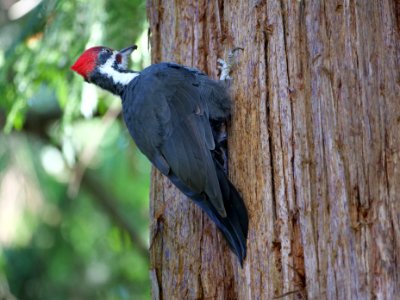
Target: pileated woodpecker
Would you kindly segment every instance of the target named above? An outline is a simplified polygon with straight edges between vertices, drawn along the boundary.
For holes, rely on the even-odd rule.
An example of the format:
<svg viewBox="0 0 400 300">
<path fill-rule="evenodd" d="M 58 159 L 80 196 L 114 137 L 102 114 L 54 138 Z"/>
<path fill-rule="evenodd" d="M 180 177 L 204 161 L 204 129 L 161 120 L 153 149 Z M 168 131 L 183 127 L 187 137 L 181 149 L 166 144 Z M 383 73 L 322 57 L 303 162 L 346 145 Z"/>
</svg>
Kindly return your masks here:
<svg viewBox="0 0 400 300">
<path fill-rule="evenodd" d="M 87 50 L 80 56 L 71 69 L 83 76 L 84 80 L 122 97 L 123 116 L 130 133 L 139 148 L 162 174 L 166 176 L 187 196 L 203 209 L 222 232 L 232 250 L 237 255 L 242 265 L 246 254 L 246 244 L 248 229 L 248 217 L 246 208 L 241 197 L 231 182 L 227 179 L 225 166 L 226 162 L 225 149 L 226 138 L 220 134 L 220 129 L 230 115 L 231 106 L 224 79 L 217 82 L 198 70 L 173 63 L 163 63 L 151 65 L 139 73 L 127 69 L 129 55 L 138 47 L 132 46 L 119 51 L 104 47 L 94 47 Z M 229 78 L 229 64 L 219 59 L 222 70 L 221 79 Z"/>
</svg>

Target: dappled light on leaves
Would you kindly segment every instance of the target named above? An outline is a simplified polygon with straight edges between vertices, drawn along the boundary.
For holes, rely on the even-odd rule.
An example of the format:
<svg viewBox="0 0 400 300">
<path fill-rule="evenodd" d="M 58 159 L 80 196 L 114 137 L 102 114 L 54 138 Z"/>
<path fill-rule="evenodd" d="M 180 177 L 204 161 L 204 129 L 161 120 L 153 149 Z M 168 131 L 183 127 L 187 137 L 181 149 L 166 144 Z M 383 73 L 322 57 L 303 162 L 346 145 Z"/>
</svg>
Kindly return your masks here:
<svg viewBox="0 0 400 300">
<path fill-rule="evenodd" d="M 55 0 L 12 0 L 0 7 L 0 90 L 3 96 L 0 100 L 0 240 L 0 299 L 148 299 L 150 294 L 148 274 L 148 223 L 149 163 L 136 149 L 120 117 L 121 106 L 119 100 L 83 82 L 70 69 L 78 54 L 90 46 L 101 44 L 120 49 L 134 43 L 141 45 L 131 62 L 137 70 L 149 63 L 145 1 L 122 0 L 118 2 L 107 0 L 69 1 Z"/>
</svg>

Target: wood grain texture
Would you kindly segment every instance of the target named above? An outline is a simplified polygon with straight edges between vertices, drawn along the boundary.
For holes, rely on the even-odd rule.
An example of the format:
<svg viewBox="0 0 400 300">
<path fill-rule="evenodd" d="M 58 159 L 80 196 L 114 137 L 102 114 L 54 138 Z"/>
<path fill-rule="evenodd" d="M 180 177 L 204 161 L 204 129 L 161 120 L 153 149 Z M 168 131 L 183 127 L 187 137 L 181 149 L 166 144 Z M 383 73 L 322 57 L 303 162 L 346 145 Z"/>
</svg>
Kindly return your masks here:
<svg viewBox="0 0 400 300">
<path fill-rule="evenodd" d="M 286 299 L 393 299 L 400 294 L 400 70 L 399 5 L 395 0 L 367 1 L 304 1 L 292 0 L 182 1 L 148 0 L 148 14 L 151 32 L 152 62 L 171 61 L 201 69 L 212 77 L 217 78 L 216 59 L 225 56 L 228 50 L 236 46 L 244 47 L 245 51 L 240 54 L 232 88 L 234 111 L 229 130 L 229 176 L 245 199 L 250 218 L 247 259 L 242 270 L 215 227 L 202 212 L 157 171 L 152 172 L 151 217 L 151 275 L 154 299 L 272 299 L 277 296 Z"/>
</svg>

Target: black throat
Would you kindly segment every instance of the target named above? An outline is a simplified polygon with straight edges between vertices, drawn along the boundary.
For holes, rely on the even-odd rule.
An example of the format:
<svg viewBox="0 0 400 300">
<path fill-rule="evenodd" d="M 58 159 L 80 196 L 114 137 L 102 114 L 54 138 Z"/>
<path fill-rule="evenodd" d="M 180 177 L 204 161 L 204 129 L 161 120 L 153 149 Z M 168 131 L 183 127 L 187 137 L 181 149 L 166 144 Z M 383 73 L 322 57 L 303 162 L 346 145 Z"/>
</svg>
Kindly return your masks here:
<svg viewBox="0 0 400 300">
<path fill-rule="evenodd" d="M 87 80 L 87 81 L 96 85 L 116 95 L 121 96 L 125 89 L 129 83 L 129 80 L 128 82 L 124 82 L 122 83 L 115 80 L 112 76 L 102 73 L 96 68 L 89 76 Z M 139 73 L 130 70 L 126 70 L 116 69 L 116 72 L 123 74 L 135 74 L 139 75 Z M 136 77 L 132 76 L 132 79 Z"/>
</svg>

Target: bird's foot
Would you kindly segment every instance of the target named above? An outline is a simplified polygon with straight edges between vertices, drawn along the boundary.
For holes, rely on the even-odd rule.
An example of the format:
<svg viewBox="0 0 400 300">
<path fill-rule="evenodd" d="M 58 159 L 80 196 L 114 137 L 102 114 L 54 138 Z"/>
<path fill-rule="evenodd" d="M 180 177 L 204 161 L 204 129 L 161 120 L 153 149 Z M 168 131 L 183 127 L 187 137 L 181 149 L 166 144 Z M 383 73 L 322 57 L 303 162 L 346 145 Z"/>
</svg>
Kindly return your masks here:
<svg viewBox="0 0 400 300">
<path fill-rule="evenodd" d="M 244 49 L 240 47 L 235 47 L 235 48 L 230 51 L 229 50 L 228 56 L 226 60 L 224 60 L 220 58 L 217 59 L 218 67 L 221 71 L 220 80 L 227 80 L 232 79 L 229 74 L 234 66 L 236 65 L 235 54 L 236 51 L 241 50 L 243 51 Z"/>
<path fill-rule="evenodd" d="M 227 137 L 227 130 L 225 121 L 216 121 L 211 120 L 211 124 L 213 131 L 213 135 L 215 140 L 215 144 L 214 157 L 223 168 L 226 175 L 228 172 L 228 151 L 227 146 L 228 148 Z"/>
</svg>

